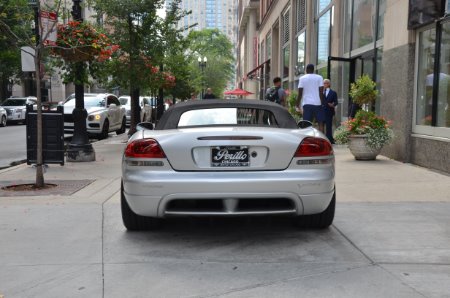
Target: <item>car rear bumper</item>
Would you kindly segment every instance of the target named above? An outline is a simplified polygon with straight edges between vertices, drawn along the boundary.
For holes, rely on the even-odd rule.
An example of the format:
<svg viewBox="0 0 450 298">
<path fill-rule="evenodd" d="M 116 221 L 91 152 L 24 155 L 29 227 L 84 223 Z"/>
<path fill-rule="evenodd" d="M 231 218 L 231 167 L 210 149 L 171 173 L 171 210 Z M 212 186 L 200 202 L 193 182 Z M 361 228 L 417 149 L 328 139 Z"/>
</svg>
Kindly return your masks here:
<svg viewBox="0 0 450 298">
<path fill-rule="evenodd" d="M 329 166 L 318 169 L 308 169 L 303 171 L 293 170 L 262 172 L 208 172 L 124 171 L 123 177 L 124 195 L 132 210 L 139 215 L 156 217 L 179 216 L 222 216 L 290 214 L 295 215 L 316 214 L 325 210 L 329 204 L 334 194 L 334 171 Z"/>
</svg>

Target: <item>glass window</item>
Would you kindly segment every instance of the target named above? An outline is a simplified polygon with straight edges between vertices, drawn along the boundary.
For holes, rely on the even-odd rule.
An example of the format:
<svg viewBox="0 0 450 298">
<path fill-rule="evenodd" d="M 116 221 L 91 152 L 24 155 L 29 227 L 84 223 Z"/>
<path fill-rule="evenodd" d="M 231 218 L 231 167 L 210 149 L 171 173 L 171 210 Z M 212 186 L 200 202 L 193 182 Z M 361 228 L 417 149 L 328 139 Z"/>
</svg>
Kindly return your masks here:
<svg viewBox="0 0 450 298">
<path fill-rule="evenodd" d="M 276 122 L 275 117 L 271 111 L 253 108 L 215 108 L 211 109 L 202 109 L 186 111 L 181 115 L 178 123 L 178 127 L 201 126 L 227 125 L 258 126 L 272 126 L 276 127 L 278 126 Z"/>
<path fill-rule="evenodd" d="M 344 1 L 345 8 L 344 9 L 344 19 L 345 17 L 344 26 L 343 36 L 344 44 L 344 52 L 347 53 L 350 51 L 351 33 L 352 25 L 351 27 L 352 10 L 351 1 Z"/>
<path fill-rule="evenodd" d="M 329 10 L 321 17 L 320 18 L 318 24 L 318 51 L 317 64 L 319 64 L 327 62 L 329 54 L 330 29 L 330 22 L 331 10 Z"/>
<path fill-rule="evenodd" d="M 382 39 L 383 39 L 384 35 L 384 18 L 386 10 L 386 0 L 379 0 L 379 8 L 378 21 L 378 25 L 377 40 Z"/>
<path fill-rule="evenodd" d="M 327 78 L 328 67 L 323 67 L 317 70 L 317 74 L 321 75 L 323 78 Z"/>
<path fill-rule="evenodd" d="M 318 13 L 319 13 L 330 4 L 331 0 L 319 0 L 318 3 Z"/>
<path fill-rule="evenodd" d="M 266 45 L 267 55 L 267 59 L 270 59 L 271 57 L 271 48 L 272 44 L 271 39 L 271 35 L 268 35 L 266 39 Z"/>
<path fill-rule="evenodd" d="M 439 76 L 438 100 L 437 105 L 436 126 L 441 127 L 450 127 L 450 45 L 448 41 L 450 40 L 450 22 L 442 24 L 441 51 L 440 55 Z"/>
<path fill-rule="evenodd" d="M 296 71 L 296 75 L 304 74 L 305 72 L 305 49 L 306 37 L 306 33 L 304 32 L 297 37 L 297 60 Z"/>
<path fill-rule="evenodd" d="M 369 44 L 374 41 L 375 18 L 374 18 L 376 10 L 376 0 L 354 0 L 353 17 L 353 26 L 352 30 L 353 36 L 352 50 Z"/>
<path fill-rule="evenodd" d="M 375 80 L 377 84 L 377 88 L 376 89 L 380 91 L 378 95 L 377 99 L 375 102 L 375 110 L 377 114 L 380 114 L 380 102 L 382 90 L 383 86 L 382 85 L 381 74 L 382 76 L 382 63 L 383 51 L 383 47 L 379 47 L 381 48 L 377 48 L 376 61 L 376 76 Z"/>
<path fill-rule="evenodd" d="M 419 38 L 419 54 L 417 84 L 416 114 L 416 124 L 421 125 L 431 125 L 432 97 L 433 89 L 434 55 L 435 45 L 434 41 L 436 37 L 436 31 L 434 28 L 420 33 Z"/>
<path fill-rule="evenodd" d="M 290 52 L 289 43 L 283 50 L 283 78 L 288 77 L 289 75 L 289 68 L 290 62 L 289 64 Z"/>
</svg>

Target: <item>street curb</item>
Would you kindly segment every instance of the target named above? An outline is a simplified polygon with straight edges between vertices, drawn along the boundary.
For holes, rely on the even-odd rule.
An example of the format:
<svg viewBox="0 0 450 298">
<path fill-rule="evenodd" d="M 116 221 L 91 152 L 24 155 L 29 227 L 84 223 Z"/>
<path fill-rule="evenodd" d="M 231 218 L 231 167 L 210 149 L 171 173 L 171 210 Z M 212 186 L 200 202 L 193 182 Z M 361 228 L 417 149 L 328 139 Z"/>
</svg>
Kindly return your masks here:
<svg viewBox="0 0 450 298">
<path fill-rule="evenodd" d="M 27 160 L 20 160 L 22 161 L 17 161 L 10 163 L 14 165 L 12 165 L 5 167 L 0 168 L 0 174 L 13 170 L 18 169 L 16 168 L 27 166 L 26 161 Z"/>
</svg>

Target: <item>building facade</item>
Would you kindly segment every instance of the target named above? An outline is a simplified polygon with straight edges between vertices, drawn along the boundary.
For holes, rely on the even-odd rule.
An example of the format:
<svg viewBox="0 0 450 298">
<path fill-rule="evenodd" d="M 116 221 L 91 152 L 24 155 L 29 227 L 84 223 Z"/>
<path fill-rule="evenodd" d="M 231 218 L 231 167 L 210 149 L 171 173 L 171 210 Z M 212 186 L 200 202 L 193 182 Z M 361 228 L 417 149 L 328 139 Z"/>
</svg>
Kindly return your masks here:
<svg viewBox="0 0 450 298">
<path fill-rule="evenodd" d="M 337 91 L 339 98 L 336 123 L 346 119 L 351 111 L 351 100 L 348 95 L 350 84 L 363 74 L 368 74 L 378 85 L 379 95 L 374 108 L 377 113 L 392 121 L 395 134 L 394 142 L 383 149 L 383 154 L 400 161 L 412 163 L 450 173 L 450 20 L 447 16 L 450 11 L 450 4 L 437 0 L 413 1 L 403 0 L 239 0 L 238 74 L 237 85 L 255 93 L 255 98 L 261 99 L 275 76 L 282 77 L 284 89 L 295 91 L 300 77 L 304 74 L 306 63 L 316 64 L 317 72 L 332 81 L 332 88 Z"/>
</svg>

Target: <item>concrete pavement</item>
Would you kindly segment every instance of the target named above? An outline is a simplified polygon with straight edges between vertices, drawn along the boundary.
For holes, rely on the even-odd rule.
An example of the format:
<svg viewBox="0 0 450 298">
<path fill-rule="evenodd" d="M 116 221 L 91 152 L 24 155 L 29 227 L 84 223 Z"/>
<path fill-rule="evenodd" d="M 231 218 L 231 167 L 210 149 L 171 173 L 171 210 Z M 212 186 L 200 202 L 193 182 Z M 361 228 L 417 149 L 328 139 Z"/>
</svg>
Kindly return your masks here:
<svg viewBox="0 0 450 298">
<path fill-rule="evenodd" d="M 162 230 L 154 232 L 127 232 L 121 223 L 119 198 L 121 153 L 124 147 L 125 135 L 94 143 L 97 161 L 90 163 L 68 163 L 63 167 L 51 165 L 45 175 L 46 181 L 73 181 L 71 194 L 66 195 L 42 193 L 38 195 L 0 197 L 0 296 L 11 297 L 322 297 L 450 297 L 450 176 L 380 157 L 377 161 L 365 162 L 355 161 L 345 147 L 336 147 L 337 189 L 337 210 L 334 225 L 326 231 L 300 230 L 293 227 L 288 219 L 234 219 L 200 220 L 180 219 L 168 221 Z M 33 181 L 36 171 L 26 164 L 0 171 L 0 181 Z M 83 186 L 75 181 L 90 181 Z"/>
</svg>

